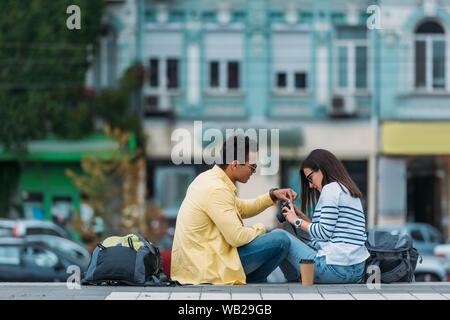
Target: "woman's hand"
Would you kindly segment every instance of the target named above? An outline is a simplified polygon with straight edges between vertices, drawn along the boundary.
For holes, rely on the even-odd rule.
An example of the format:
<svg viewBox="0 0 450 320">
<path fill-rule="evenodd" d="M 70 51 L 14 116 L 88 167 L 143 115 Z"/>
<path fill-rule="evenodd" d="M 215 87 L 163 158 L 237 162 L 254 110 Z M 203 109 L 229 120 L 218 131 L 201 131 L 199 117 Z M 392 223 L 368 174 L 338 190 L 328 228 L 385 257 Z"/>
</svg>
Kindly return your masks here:
<svg viewBox="0 0 450 320">
<path fill-rule="evenodd" d="M 293 205 L 292 201 L 288 201 L 289 205 L 290 208 L 287 207 L 283 207 L 282 211 L 284 216 L 289 223 L 294 224 L 297 219 L 299 219 L 293 208 L 294 208 L 294 203 Z"/>
<path fill-rule="evenodd" d="M 294 204 L 293 205 L 294 209 L 297 215 L 302 219 L 306 221 L 311 222 L 311 219 L 305 214 Z"/>
</svg>

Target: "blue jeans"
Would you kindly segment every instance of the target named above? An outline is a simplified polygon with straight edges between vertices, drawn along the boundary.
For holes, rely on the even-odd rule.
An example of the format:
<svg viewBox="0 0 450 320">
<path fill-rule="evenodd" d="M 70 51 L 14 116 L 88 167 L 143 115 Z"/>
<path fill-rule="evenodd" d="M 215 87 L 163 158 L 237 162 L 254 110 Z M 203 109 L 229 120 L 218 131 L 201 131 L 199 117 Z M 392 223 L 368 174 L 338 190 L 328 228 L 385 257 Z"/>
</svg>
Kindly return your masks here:
<svg viewBox="0 0 450 320">
<path fill-rule="evenodd" d="M 356 283 L 363 275 L 365 265 L 365 261 L 358 264 L 346 266 L 334 265 L 327 265 L 325 260 L 325 256 L 322 256 L 315 259 L 314 283 L 325 283 L 329 284 L 350 283 Z"/>
<path fill-rule="evenodd" d="M 331 265 L 327 265 L 325 256 L 317 257 L 317 248 L 300 240 L 292 234 L 288 233 L 288 236 L 290 240 L 289 252 L 285 260 L 280 263 L 280 267 L 287 281 L 299 281 L 300 277 L 300 260 L 303 259 L 315 260 L 314 273 L 314 283 L 320 284 L 321 283 L 335 284 L 340 283 L 356 283 L 363 275 L 365 262 L 349 266 Z"/>
<path fill-rule="evenodd" d="M 286 259 L 281 262 L 280 268 L 288 281 L 298 281 L 300 277 L 300 266 L 299 262 L 303 259 L 314 260 L 318 251 L 313 247 L 300 240 L 289 232 L 286 232 L 288 236 L 290 242 L 289 251 Z"/>
<path fill-rule="evenodd" d="M 277 268 L 281 261 L 285 259 L 289 250 L 290 242 L 287 231 L 277 229 L 259 236 L 249 243 L 236 249 L 238 249 L 239 256 L 246 275 L 246 283 L 256 283 L 265 282 L 268 275 Z"/>
</svg>

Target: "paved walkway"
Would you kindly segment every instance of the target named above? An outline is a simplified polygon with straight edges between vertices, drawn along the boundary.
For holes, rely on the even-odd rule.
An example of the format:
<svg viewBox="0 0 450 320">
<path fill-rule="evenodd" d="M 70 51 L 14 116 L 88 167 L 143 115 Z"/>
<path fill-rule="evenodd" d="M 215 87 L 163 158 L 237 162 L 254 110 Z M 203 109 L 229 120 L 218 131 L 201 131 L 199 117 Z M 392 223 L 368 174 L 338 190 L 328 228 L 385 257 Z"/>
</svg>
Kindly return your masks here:
<svg viewBox="0 0 450 320">
<path fill-rule="evenodd" d="M 364 284 L 334 285 L 316 285 L 304 288 L 300 283 L 275 283 L 258 285 L 254 284 L 239 286 L 201 285 L 177 287 L 141 287 L 119 286 L 83 286 L 79 289 L 69 289 L 66 283 L 0 283 L 0 300 L 143 300 L 255 300 L 397 300 L 450 300 L 450 282 L 436 282 L 432 283 L 407 283 L 381 284 L 379 289 L 370 289 Z"/>
</svg>

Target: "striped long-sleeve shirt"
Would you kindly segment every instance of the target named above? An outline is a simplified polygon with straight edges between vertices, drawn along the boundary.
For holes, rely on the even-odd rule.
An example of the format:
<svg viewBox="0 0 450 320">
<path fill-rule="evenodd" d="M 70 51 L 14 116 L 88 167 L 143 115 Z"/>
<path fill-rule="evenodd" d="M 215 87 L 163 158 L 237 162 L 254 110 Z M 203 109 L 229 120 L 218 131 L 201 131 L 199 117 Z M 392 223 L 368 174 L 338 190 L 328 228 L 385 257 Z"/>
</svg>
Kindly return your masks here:
<svg viewBox="0 0 450 320">
<path fill-rule="evenodd" d="M 308 230 L 313 240 L 320 248 L 317 256 L 326 256 L 326 263 L 334 265 L 351 265 L 359 263 L 367 259 L 369 254 L 365 246 L 366 236 L 365 217 L 360 199 L 352 197 L 345 186 L 341 185 L 336 182 L 332 182 L 324 186 L 315 209 L 311 224 Z"/>
</svg>

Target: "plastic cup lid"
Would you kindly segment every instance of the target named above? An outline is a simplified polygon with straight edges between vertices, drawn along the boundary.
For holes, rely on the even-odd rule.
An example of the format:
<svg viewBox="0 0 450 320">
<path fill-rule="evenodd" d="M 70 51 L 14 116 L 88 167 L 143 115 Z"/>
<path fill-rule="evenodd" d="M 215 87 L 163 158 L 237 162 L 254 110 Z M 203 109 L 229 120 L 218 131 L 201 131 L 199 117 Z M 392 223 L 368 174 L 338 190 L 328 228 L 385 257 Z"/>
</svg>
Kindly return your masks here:
<svg viewBox="0 0 450 320">
<path fill-rule="evenodd" d="M 306 264 L 310 264 L 314 263 L 314 260 L 308 259 L 302 259 L 301 258 L 300 263 Z"/>
</svg>

